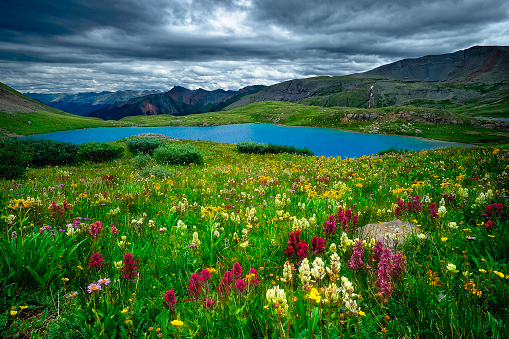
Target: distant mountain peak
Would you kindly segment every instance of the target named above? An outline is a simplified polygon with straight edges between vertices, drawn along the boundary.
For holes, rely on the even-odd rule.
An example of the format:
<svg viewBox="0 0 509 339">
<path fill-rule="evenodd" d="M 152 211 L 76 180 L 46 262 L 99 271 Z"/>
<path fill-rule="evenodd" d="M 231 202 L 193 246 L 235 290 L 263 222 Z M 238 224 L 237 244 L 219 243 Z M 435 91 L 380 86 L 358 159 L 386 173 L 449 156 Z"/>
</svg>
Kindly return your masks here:
<svg viewBox="0 0 509 339">
<path fill-rule="evenodd" d="M 355 75 L 361 77 L 383 77 L 391 80 L 404 81 L 447 82 L 464 82 L 481 81 L 487 83 L 495 83 L 509 78 L 509 46 L 474 46 L 470 48 L 452 53 L 437 55 L 430 55 L 417 58 L 400 60 L 386 65 L 381 66 L 369 71 Z"/>
</svg>

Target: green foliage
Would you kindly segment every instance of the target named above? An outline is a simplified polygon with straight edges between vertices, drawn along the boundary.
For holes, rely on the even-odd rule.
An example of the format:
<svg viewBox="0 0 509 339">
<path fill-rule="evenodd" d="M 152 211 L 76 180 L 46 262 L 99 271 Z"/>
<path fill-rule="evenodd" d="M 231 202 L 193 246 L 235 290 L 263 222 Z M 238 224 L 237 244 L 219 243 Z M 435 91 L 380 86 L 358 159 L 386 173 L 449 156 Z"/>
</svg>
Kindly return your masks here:
<svg viewBox="0 0 509 339">
<path fill-rule="evenodd" d="M 152 155 L 157 148 L 163 146 L 164 142 L 158 139 L 150 138 L 144 138 L 137 137 L 127 140 L 127 147 L 129 151 L 136 155 L 137 154 L 147 154 Z"/>
<path fill-rule="evenodd" d="M 377 155 L 380 156 L 386 154 L 392 153 L 397 154 L 401 154 L 405 153 L 409 151 L 408 149 L 399 148 L 395 146 L 392 146 L 385 149 L 383 149 L 377 152 Z"/>
<path fill-rule="evenodd" d="M 161 166 L 156 165 L 150 168 L 145 168 L 140 174 L 145 177 L 150 177 L 152 176 L 160 180 L 165 179 L 170 177 L 174 174 L 173 173 L 167 169 Z"/>
<path fill-rule="evenodd" d="M 270 143 L 259 143 L 251 141 L 244 141 L 237 143 L 237 150 L 242 153 L 263 154 L 277 154 L 284 153 L 302 155 L 313 155 L 314 153 L 307 148 L 297 148 L 293 146 L 287 145 L 278 145 Z"/>
<path fill-rule="evenodd" d="M 0 240 L 0 250 L 3 254 L 0 258 L 0 282 L 7 296 L 11 296 L 23 290 L 27 291 L 50 287 L 59 287 L 62 283 L 61 278 L 65 277 L 70 269 L 69 263 L 76 260 L 76 251 L 86 240 L 76 243 L 70 238 L 65 239 L 63 244 L 59 242 L 57 234 L 46 231 L 41 234 L 38 232 L 29 232 L 25 239 L 24 234 L 11 238 L 10 241 L 5 237 Z M 48 249 L 52 248 L 51 255 L 48 255 Z M 58 248 L 54 248 L 56 243 L 60 243 Z M 58 237 L 66 236 L 59 234 Z"/>
<path fill-rule="evenodd" d="M 154 153 L 154 157 L 158 163 L 165 163 L 181 165 L 193 163 L 199 165 L 203 163 L 203 155 L 199 149 L 193 146 L 189 145 L 170 145 L 158 148 Z"/>
<path fill-rule="evenodd" d="M 30 163 L 32 158 L 31 155 L 19 142 L 7 139 L 2 139 L 0 142 L 0 178 L 10 180 L 19 178 L 23 176 L 27 171 L 27 167 Z"/>
<path fill-rule="evenodd" d="M 54 166 L 66 164 L 71 164 L 75 162 L 79 146 L 74 144 L 47 139 L 18 139 L 18 141 L 32 156 L 31 164 L 35 167 L 41 167 L 49 165 Z"/>
<path fill-rule="evenodd" d="M 124 146 L 108 143 L 91 142 L 80 145 L 78 154 L 78 158 L 83 161 L 96 162 L 103 162 L 111 160 L 117 159 L 123 156 L 124 150 Z"/>
<path fill-rule="evenodd" d="M 134 168 L 140 170 L 138 169 L 143 169 L 151 162 L 152 158 L 149 154 L 141 154 L 136 156 L 130 161 Z"/>
</svg>

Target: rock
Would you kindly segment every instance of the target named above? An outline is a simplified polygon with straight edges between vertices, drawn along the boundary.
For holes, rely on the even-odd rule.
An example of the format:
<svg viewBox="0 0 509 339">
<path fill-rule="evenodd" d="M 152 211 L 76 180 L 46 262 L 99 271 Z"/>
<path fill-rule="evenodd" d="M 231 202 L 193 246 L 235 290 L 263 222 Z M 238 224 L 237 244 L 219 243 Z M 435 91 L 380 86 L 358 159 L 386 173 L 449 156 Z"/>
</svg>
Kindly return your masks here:
<svg viewBox="0 0 509 339">
<path fill-rule="evenodd" d="M 358 229 L 359 237 L 368 240 L 368 238 L 375 238 L 375 240 L 383 242 L 384 246 L 389 247 L 393 253 L 395 253 L 399 244 L 403 243 L 406 236 L 410 233 L 416 230 L 416 226 L 408 222 L 404 222 L 400 220 L 393 220 L 391 221 L 378 223 L 368 224 Z"/>
</svg>

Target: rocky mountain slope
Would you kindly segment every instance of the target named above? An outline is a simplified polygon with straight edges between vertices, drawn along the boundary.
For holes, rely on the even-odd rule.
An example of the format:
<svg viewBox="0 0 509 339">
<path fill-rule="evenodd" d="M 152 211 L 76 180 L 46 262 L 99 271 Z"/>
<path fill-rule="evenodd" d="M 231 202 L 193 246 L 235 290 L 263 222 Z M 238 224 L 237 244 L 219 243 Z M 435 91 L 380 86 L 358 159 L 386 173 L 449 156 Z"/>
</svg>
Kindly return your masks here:
<svg viewBox="0 0 509 339">
<path fill-rule="evenodd" d="M 509 47 L 481 47 L 477 46 L 453 53 L 398 61 L 363 73 L 340 77 L 321 77 L 292 80 L 269 86 L 254 94 L 244 97 L 228 106 L 227 109 L 237 108 L 251 103 L 267 101 L 285 101 L 327 107 L 340 106 L 366 108 L 370 89 L 373 84 L 374 103 L 373 107 L 380 107 L 409 105 L 448 109 L 480 101 L 505 101 L 509 87 Z M 509 110 L 504 114 L 509 115 Z"/>
<path fill-rule="evenodd" d="M 59 111 L 42 103 L 36 101 L 20 93 L 6 85 L 0 82 L 0 112 L 11 114 L 20 113 L 41 112 L 41 111 L 57 113 Z"/>
<path fill-rule="evenodd" d="M 106 120 L 118 120 L 124 117 L 140 115 L 156 115 L 160 114 L 183 115 L 216 111 L 225 107 L 231 103 L 246 95 L 259 91 L 264 86 L 252 86 L 244 88 L 238 91 L 230 91 L 220 90 L 208 91 L 203 89 L 191 90 L 179 86 L 175 86 L 168 92 L 141 97 L 118 103 L 88 114 L 89 117 L 97 117 Z"/>
<path fill-rule="evenodd" d="M 381 66 L 370 71 L 360 74 L 361 77 L 374 78 L 380 77 L 391 80 L 404 81 L 445 82 L 459 82 L 463 83 L 478 82 L 489 84 L 497 83 L 509 79 L 509 46 L 475 46 L 468 49 L 459 51 L 454 53 L 439 55 L 431 55 L 413 59 L 406 59 L 389 64 Z"/>
<path fill-rule="evenodd" d="M 95 93 L 97 92 L 90 92 L 73 94 L 61 93 L 52 93 L 48 94 L 38 93 L 23 93 L 26 95 L 45 104 L 63 111 L 77 115 L 84 116 L 91 112 L 107 107 L 114 104 L 135 98 L 148 95 L 161 93 L 163 91 L 153 90 L 145 90 L 143 91 L 127 91 L 105 92 Z"/>
</svg>

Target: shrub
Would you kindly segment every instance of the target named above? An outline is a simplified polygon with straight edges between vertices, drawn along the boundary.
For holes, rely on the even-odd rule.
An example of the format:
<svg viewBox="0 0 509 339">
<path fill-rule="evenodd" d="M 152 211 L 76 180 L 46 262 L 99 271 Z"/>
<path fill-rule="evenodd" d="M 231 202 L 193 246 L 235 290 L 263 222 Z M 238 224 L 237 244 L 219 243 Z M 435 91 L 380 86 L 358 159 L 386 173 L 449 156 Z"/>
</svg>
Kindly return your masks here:
<svg viewBox="0 0 509 339">
<path fill-rule="evenodd" d="M 27 167 L 31 160 L 31 155 L 27 151 L 18 141 L 8 140 L 0 140 L 0 178 L 7 179 L 14 179 L 22 177 L 27 171 Z"/>
<path fill-rule="evenodd" d="M 284 153 L 302 155 L 313 155 L 313 152 L 307 148 L 297 148 L 293 146 L 289 145 L 278 145 L 270 143 L 259 143 L 251 141 L 244 141 L 237 143 L 237 150 L 242 153 L 265 154 L 275 154 Z"/>
<path fill-rule="evenodd" d="M 265 154 L 267 149 L 267 144 L 265 143 L 259 143 L 251 141 L 243 141 L 238 143 L 237 144 L 237 150 L 242 153 L 263 154 Z"/>
<path fill-rule="evenodd" d="M 128 140 L 127 142 L 127 146 L 130 152 L 134 154 L 148 154 L 152 155 L 157 148 L 164 146 L 164 142 L 160 140 L 152 138 L 144 138 L 136 137 Z"/>
<path fill-rule="evenodd" d="M 195 147 L 188 145 L 169 145 L 167 146 L 161 147 L 155 150 L 154 155 L 155 160 L 160 163 L 181 164 L 187 164 L 191 163 L 198 164 L 203 164 L 203 156 L 199 149 Z"/>
<path fill-rule="evenodd" d="M 385 149 L 378 151 L 377 155 L 380 156 L 386 154 L 392 153 L 399 154 L 405 153 L 409 151 L 409 149 L 397 148 L 396 146 L 392 146 Z"/>
<path fill-rule="evenodd" d="M 145 168 L 149 164 L 152 159 L 150 155 L 148 154 L 142 154 L 135 156 L 131 161 L 131 163 L 135 169 L 141 169 Z"/>
<path fill-rule="evenodd" d="M 148 177 L 153 176 L 159 180 L 165 179 L 170 177 L 174 174 L 172 172 L 165 168 L 160 166 L 154 166 L 151 168 L 147 168 L 143 170 L 140 174 L 145 177 Z"/>
<path fill-rule="evenodd" d="M 71 164 L 75 162 L 79 146 L 74 144 L 47 139 L 34 139 L 30 138 L 17 141 L 32 155 L 31 165 L 35 167 L 43 167 L 48 165 L 55 166 L 65 164 Z"/>
<path fill-rule="evenodd" d="M 109 143 L 90 142 L 80 145 L 78 154 L 78 158 L 83 161 L 98 162 L 102 162 L 122 157 L 124 150 L 122 146 Z"/>
</svg>

